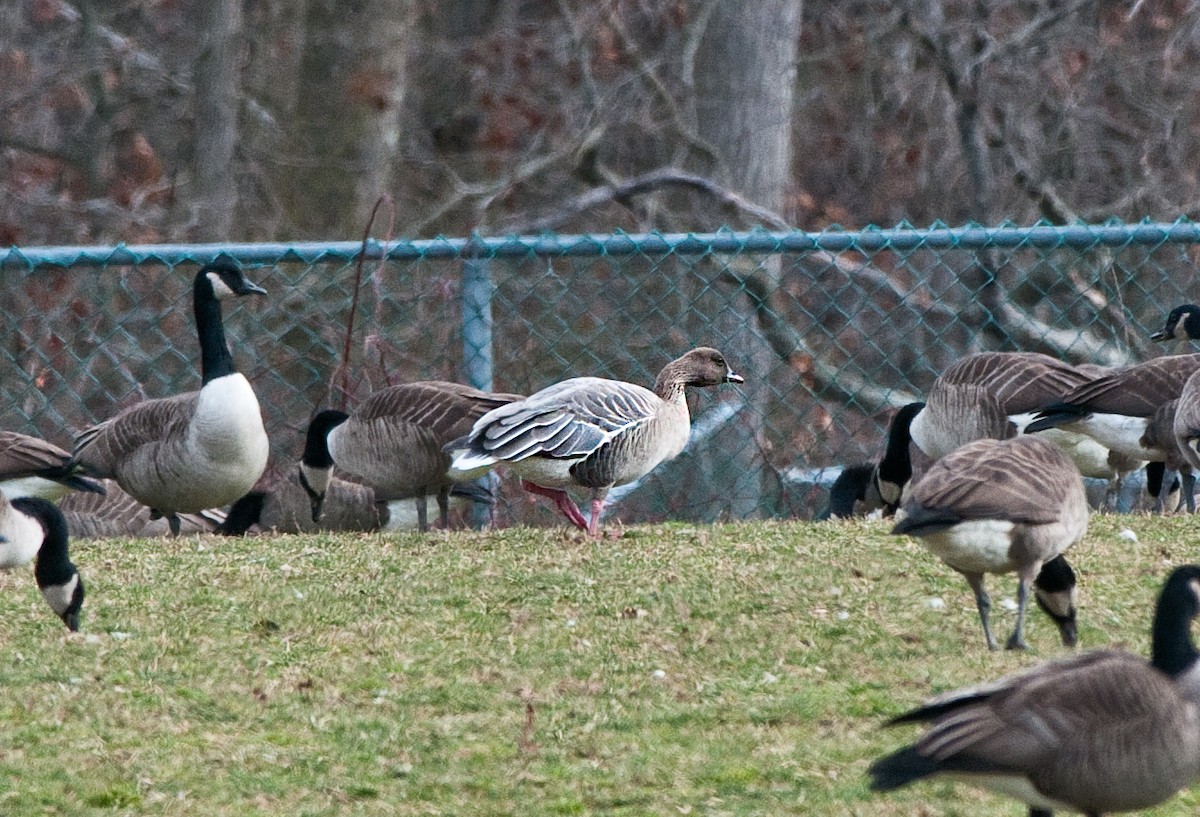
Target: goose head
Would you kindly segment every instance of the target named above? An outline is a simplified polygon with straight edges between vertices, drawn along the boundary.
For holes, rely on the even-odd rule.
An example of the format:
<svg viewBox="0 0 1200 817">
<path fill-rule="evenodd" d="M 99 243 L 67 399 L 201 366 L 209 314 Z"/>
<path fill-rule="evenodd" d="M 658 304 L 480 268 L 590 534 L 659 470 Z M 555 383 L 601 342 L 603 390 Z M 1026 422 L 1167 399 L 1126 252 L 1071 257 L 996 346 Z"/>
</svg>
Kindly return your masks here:
<svg viewBox="0 0 1200 817">
<path fill-rule="evenodd" d="M 306 435 L 305 446 L 299 468 L 300 481 L 310 499 L 313 523 L 318 523 L 325 495 L 328 489 L 334 464 L 328 445 L 328 434 L 347 420 L 349 415 L 341 411 L 328 409 L 320 412 L 311 419 Z"/>
<path fill-rule="evenodd" d="M 70 560 L 68 550 L 68 531 L 67 524 L 60 510 L 52 503 L 41 498 L 24 497 L 10 501 L 14 510 L 35 520 L 42 528 L 43 538 L 35 563 L 35 579 L 45 601 L 71 631 L 78 631 L 80 613 L 84 598 L 84 584 L 75 566 Z"/>
<path fill-rule="evenodd" d="M 1200 306 L 1192 304 L 1186 304 L 1174 308 L 1169 314 L 1163 329 L 1150 335 L 1151 340 L 1161 342 L 1172 340 L 1195 340 L 1200 339 Z"/>
<path fill-rule="evenodd" d="M 237 296 L 256 294 L 265 295 L 268 291 L 248 280 L 242 270 L 229 258 L 219 258 L 199 269 L 195 281 L 196 294 L 210 294 L 219 300 Z"/>
<path fill-rule="evenodd" d="M 741 384 L 745 379 L 734 372 L 720 352 L 712 347 L 697 347 L 667 366 L 677 371 L 676 378 L 685 385 L 697 387 L 706 387 L 728 382 Z"/>
<path fill-rule="evenodd" d="M 1065 558 L 1060 554 L 1044 564 L 1034 582 L 1033 589 L 1036 603 L 1055 623 L 1059 630 L 1063 646 L 1074 647 L 1077 643 L 1076 574 Z"/>
</svg>

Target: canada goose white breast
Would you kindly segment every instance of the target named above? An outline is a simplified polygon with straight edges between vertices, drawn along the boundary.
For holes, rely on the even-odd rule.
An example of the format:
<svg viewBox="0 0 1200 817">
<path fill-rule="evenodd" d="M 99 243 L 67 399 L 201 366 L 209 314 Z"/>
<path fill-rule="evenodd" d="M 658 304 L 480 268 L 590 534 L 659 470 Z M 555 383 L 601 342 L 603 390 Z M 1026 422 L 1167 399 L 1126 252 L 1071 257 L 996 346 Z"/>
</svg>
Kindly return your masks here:
<svg viewBox="0 0 1200 817">
<path fill-rule="evenodd" d="M 269 447 L 258 400 L 248 380 L 239 371 L 210 381 L 201 389 L 188 429 L 188 441 L 197 453 L 214 465 L 229 464 L 240 472 L 254 471 L 256 481 L 266 464 Z"/>
<path fill-rule="evenodd" d="M 3 506 L 0 510 L 0 537 L 7 540 L 0 544 L 0 569 L 9 570 L 29 563 L 35 558 L 40 548 L 44 535 L 43 529 L 36 519 L 18 512 L 10 506 L 4 497 L 0 495 L 0 502 Z"/>
</svg>

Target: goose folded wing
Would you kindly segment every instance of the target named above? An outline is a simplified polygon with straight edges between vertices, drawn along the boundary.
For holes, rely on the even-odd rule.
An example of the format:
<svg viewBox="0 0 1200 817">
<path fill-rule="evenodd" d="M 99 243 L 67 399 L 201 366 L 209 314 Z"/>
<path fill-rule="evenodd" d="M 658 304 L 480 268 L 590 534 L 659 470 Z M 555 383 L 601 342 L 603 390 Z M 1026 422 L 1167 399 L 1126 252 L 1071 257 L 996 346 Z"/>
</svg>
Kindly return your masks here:
<svg viewBox="0 0 1200 817">
<path fill-rule="evenodd" d="M 1061 507 L 1066 500 L 1071 485 L 1069 481 L 1053 479 L 1041 472 L 1026 473 L 1018 476 L 1010 470 L 1011 465 L 984 461 L 969 472 L 959 473 L 948 479 L 922 479 L 913 489 L 911 498 L 927 509 L 950 510 L 963 519 L 986 519 L 999 517 L 1030 524 L 1048 524 L 1058 520 Z"/>
<path fill-rule="evenodd" d="M 70 460 L 67 452 L 55 445 L 39 438 L 13 432 L 0 432 L 0 473 L 7 478 L 19 478 L 42 475 L 46 473 L 63 470 Z"/>
<path fill-rule="evenodd" d="M 156 444 L 167 438 L 185 434 L 199 398 L 199 392 L 190 392 L 176 396 L 146 401 L 133 405 L 105 422 L 91 427 L 80 434 L 75 440 L 74 459 L 86 469 L 97 476 L 116 477 L 114 465 L 143 446 Z"/>
<path fill-rule="evenodd" d="M 409 423 L 429 429 L 441 438 L 447 439 L 460 436 L 468 432 L 474 422 L 488 412 L 522 399 L 520 395 L 490 393 L 459 384 L 440 381 L 424 381 L 383 389 L 369 397 L 355 413 L 358 420 L 366 422 L 385 419 L 389 422 Z"/>
<path fill-rule="evenodd" d="M 575 459 L 589 456 L 614 437 L 654 418 L 662 401 L 650 391 L 632 384 L 589 378 L 578 378 L 558 384 L 557 394 L 547 394 L 548 389 L 529 399 L 497 411 L 480 436 L 480 442 L 486 451 L 501 460 L 516 461 L 535 455 L 563 459 Z"/>
</svg>

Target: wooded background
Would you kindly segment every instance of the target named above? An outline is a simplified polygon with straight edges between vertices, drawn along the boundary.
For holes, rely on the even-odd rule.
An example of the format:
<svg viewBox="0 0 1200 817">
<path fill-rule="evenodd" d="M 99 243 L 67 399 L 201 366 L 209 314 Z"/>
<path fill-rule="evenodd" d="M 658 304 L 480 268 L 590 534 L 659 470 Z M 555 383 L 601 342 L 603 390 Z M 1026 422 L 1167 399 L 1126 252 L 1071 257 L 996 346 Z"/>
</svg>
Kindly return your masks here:
<svg viewBox="0 0 1200 817">
<path fill-rule="evenodd" d="M 392 200 L 371 229 L 380 238 L 482 234 L 859 228 L 868 225 L 1174 220 L 1198 215 L 1200 3 L 1174 0 L 1111 2 L 839 2 L 815 0 L 541 0 L 533 3 L 468 0 L 247 0 L 107 2 L 24 1 L 0 5 L 0 245 L 339 240 L 359 237 L 382 193 Z M 658 366 L 694 342 L 717 342 L 748 374 L 749 421 L 722 431 L 736 457 L 720 514 L 778 513 L 761 499 L 779 468 L 850 460 L 873 454 L 895 396 L 925 387 L 945 361 L 977 348 L 1030 348 L 1110 365 L 1154 354 L 1143 335 L 1194 283 L 1195 244 L 1132 260 L 1101 250 L 1077 257 L 995 251 L 869 255 L 820 252 L 676 266 L 645 258 L 615 276 L 682 294 L 660 334 L 626 315 L 638 330 L 587 333 L 589 373 L 651 379 Z M 123 332 L 134 347 L 153 331 L 175 338 L 178 376 L 190 375 L 186 311 L 171 332 L 159 317 L 186 292 L 185 276 L 142 282 L 123 273 L 119 281 L 70 275 L 5 281 L 5 307 L 27 334 L 7 349 L 33 389 L 47 359 L 32 322 L 55 304 L 71 303 L 92 342 Z M 550 313 L 571 338 L 582 323 L 619 312 L 605 266 L 586 264 L 541 269 L 580 299 L 568 318 L 552 312 L 559 284 L 530 283 L 514 312 Z M 536 388 L 569 368 L 584 350 L 546 347 L 526 337 L 496 386 Z M 275 325 L 271 337 L 318 337 L 336 347 L 335 325 L 302 309 L 320 289 L 313 277 L 289 294 L 292 326 Z M 406 267 L 390 279 L 400 299 L 453 294 L 458 268 L 419 272 Z M 69 386 L 100 416 L 133 393 L 92 372 Z M 396 377 L 453 377 L 458 360 L 421 368 L 418 355 L 400 353 Z M 441 334 L 384 326 L 368 340 L 398 349 Z M 104 305 L 112 331 L 95 336 L 86 305 Z M 124 329 L 118 306 L 154 326 Z M 337 266 L 342 298 L 353 270 Z M 312 351 L 288 347 L 313 369 Z M 781 400 L 794 414 L 771 421 Z M 530 277 L 519 265 L 500 275 Z"/>
</svg>

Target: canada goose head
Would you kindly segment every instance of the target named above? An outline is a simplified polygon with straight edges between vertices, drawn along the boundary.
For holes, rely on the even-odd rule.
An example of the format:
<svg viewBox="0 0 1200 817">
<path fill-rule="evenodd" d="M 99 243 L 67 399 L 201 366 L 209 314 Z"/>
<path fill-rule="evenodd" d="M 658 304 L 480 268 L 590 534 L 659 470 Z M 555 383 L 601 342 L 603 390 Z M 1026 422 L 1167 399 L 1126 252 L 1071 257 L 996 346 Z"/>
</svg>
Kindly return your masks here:
<svg viewBox="0 0 1200 817">
<path fill-rule="evenodd" d="M 719 351 L 710 347 L 697 347 L 664 367 L 658 378 L 658 385 L 681 385 L 697 387 L 706 387 L 728 382 L 741 384 L 745 379 L 733 371 Z M 656 387 L 656 393 L 663 394 L 660 389 Z"/>
<path fill-rule="evenodd" d="M 41 526 L 43 537 L 35 562 L 35 579 L 45 601 L 71 631 L 78 631 L 80 613 L 84 598 L 84 584 L 76 568 L 69 558 L 67 524 L 60 510 L 52 503 L 41 498 L 25 497 L 14 499 L 10 503 L 15 511 L 33 519 Z"/>
<path fill-rule="evenodd" d="M 1161 342 L 1172 340 L 1193 340 L 1200 339 L 1200 306 L 1192 304 L 1186 304 L 1174 308 L 1169 314 L 1163 329 L 1150 335 L 1151 340 Z"/>
<path fill-rule="evenodd" d="M 304 450 L 299 467 L 299 479 L 310 499 L 313 523 L 319 521 L 323 502 L 330 482 L 334 462 L 330 453 L 327 440 L 329 432 L 346 421 L 350 415 L 338 410 L 328 409 L 320 412 L 311 419 L 306 435 Z"/>
<path fill-rule="evenodd" d="M 266 290 L 248 280 L 242 270 L 231 260 L 225 257 L 221 257 L 201 268 L 195 279 L 195 291 L 199 294 L 207 290 L 216 299 L 221 300 L 232 297 L 254 294 L 267 295 Z"/>
<path fill-rule="evenodd" d="M 1034 597 L 1037 604 L 1058 626 L 1063 645 L 1069 647 L 1077 645 L 1076 577 L 1074 570 L 1063 556 L 1060 554 L 1043 565 L 1033 584 Z"/>
<path fill-rule="evenodd" d="M 925 403 L 918 401 L 902 406 L 894 416 L 889 426 L 888 437 L 884 457 L 880 460 L 876 473 L 877 486 L 882 500 L 885 504 L 889 513 L 894 513 L 899 503 L 905 486 L 912 479 L 913 469 L 910 455 L 911 427 L 913 420 L 925 407 Z"/>
</svg>

